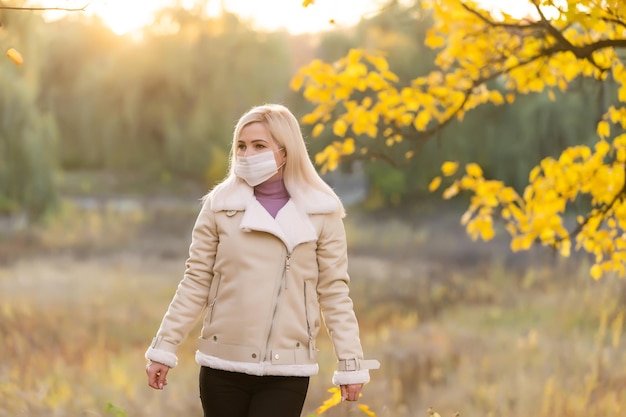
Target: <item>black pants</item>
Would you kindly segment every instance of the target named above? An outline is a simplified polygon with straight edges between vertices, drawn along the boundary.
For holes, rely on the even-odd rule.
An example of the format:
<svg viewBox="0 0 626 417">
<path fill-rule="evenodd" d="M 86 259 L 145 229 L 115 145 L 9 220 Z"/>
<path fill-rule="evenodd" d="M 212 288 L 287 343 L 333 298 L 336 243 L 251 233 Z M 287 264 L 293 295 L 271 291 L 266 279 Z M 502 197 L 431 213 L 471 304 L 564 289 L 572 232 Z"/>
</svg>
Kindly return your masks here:
<svg viewBox="0 0 626 417">
<path fill-rule="evenodd" d="M 205 417 L 300 417 L 309 385 L 309 377 L 273 376 L 254 376 L 241 373 L 218 370 L 206 367 L 201 367 L 199 381 L 201 401 Z"/>
</svg>

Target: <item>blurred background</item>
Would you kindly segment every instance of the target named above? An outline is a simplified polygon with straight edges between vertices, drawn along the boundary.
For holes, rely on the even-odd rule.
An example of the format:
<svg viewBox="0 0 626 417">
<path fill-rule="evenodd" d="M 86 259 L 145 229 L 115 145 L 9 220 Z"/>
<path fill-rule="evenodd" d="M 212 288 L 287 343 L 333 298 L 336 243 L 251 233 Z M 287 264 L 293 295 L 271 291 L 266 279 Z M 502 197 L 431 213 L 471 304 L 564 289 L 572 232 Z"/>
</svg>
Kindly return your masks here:
<svg viewBox="0 0 626 417">
<path fill-rule="evenodd" d="M 167 390 L 157 393 L 146 386 L 143 355 L 180 280 L 200 197 L 225 176 L 232 131 L 238 117 L 250 107 L 269 102 L 285 103 L 300 118 L 313 108 L 300 94 L 289 89 L 289 81 L 298 69 L 317 57 L 330 63 L 355 47 L 384 51 L 401 84 L 434 69 L 434 54 L 423 42 L 431 22 L 418 1 L 320 1 L 305 9 L 299 0 L 251 1 L 92 1 L 84 12 L 41 12 L 0 10 L 0 47 L 19 49 L 25 58 L 22 67 L 0 60 L 0 416 L 143 416 L 200 415 L 194 330 L 180 351 L 180 366 L 170 374 Z M 472 242 L 458 221 L 468 201 L 443 201 L 428 192 L 428 185 L 446 159 L 480 163 L 488 177 L 499 178 L 521 191 L 531 169 L 545 156 L 557 156 L 566 146 L 595 143 L 595 124 L 607 106 L 596 106 L 598 93 L 611 102 L 616 93 L 610 84 L 580 79 L 565 96 L 525 95 L 509 106 L 481 106 L 428 142 L 410 166 L 394 167 L 382 162 L 345 164 L 325 177 L 346 202 L 352 290 L 367 357 L 382 361 L 361 399 L 378 416 L 427 416 L 431 406 L 443 416 L 598 417 L 626 415 L 626 355 L 621 342 L 626 299 L 626 285 L 613 277 L 594 282 L 588 275 L 589 261 L 581 256 L 564 260 L 543 249 L 512 255 L 505 234 L 488 243 Z M 313 414 L 327 397 L 335 360 L 327 338 L 321 338 L 321 375 L 313 377 L 304 415 Z M 329 132 L 311 141 L 311 126 L 302 126 L 312 156 L 334 139 Z M 363 415 L 355 404 L 341 404 L 324 415 Z M 81 7 L 90 2 L 41 2 L 45 6 Z M 21 5 L 25 2 L 0 1 L 0 6 Z"/>
</svg>

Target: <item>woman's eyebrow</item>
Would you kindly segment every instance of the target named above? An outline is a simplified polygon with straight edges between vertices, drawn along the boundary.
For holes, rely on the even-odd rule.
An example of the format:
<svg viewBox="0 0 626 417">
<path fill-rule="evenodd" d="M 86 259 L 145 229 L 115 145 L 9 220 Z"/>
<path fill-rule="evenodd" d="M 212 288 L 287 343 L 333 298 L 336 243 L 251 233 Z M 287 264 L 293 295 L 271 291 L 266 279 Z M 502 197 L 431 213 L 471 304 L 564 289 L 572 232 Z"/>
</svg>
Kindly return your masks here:
<svg viewBox="0 0 626 417">
<path fill-rule="evenodd" d="M 266 143 L 270 142 L 265 139 L 257 138 L 259 139 L 254 139 L 250 140 L 251 143 L 260 142 Z M 245 141 L 240 139 L 239 141 L 238 139 L 238 143 L 245 143 Z"/>
</svg>

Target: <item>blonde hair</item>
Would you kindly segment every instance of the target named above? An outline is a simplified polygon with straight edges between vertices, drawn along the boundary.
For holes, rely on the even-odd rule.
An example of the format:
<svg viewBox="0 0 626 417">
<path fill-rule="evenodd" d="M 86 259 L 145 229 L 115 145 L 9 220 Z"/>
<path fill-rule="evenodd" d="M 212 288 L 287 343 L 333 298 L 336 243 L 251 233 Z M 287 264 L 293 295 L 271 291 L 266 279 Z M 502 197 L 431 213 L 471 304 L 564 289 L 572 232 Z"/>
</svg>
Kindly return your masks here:
<svg viewBox="0 0 626 417">
<path fill-rule="evenodd" d="M 284 148 L 287 156 L 286 162 L 283 168 L 283 180 L 290 197 L 297 203 L 304 202 L 307 187 L 312 187 L 336 199 L 341 216 L 345 216 L 345 209 L 340 199 L 334 191 L 320 176 L 316 170 L 309 156 L 303 136 L 297 119 L 287 107 L 277 104 L 266 104 L 254 107 L 241 116 L 234 129 L 231 149 L 229 157 L 229 173 L 226 179 L 216 187 L 216 190 L 237 181 L 237 177 L 234 171 L 237 151 L 237 142 L 244 127 L 255 122 L 263 123 L 268 129 L 273 139 L 280 147 Z"/>
</svg>

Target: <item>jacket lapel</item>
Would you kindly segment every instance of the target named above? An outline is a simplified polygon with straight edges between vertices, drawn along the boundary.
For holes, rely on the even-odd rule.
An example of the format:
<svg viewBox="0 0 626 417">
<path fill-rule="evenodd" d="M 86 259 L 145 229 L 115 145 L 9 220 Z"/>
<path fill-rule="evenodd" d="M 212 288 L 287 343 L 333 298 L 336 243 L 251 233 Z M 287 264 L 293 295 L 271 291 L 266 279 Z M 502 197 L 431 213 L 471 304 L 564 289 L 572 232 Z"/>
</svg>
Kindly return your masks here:
<svg viewBox="0 0 626 417">
<path fill-rule="evenodd" d="M 275 220 L 278 224 L 285 234 L 286 244 L 290 252 L 300 244 L 317 240 L 317 233 L 307 214 L 297 208 L 293 200 L 289 200 L 283 208 L 278 212 Z"/>
<path fill-rule="evenodd" d="M 292 252 L 295 247 L 302 243 L 313 241 L 317 239 L 317 234 L 310 220 L 306 214 L 299 211 L 291 199 L 283 206 L 274 219 L 261 204 L 252 196 L 246 208 L 240 224 L 240 229 L 244 231 L 250 231 L 252 230 L 266 232 L 274 235 L 283 241 L 289 252 Z"/>
<path fill-rule="evenodd" d="M 274 219 L 254 196 L 253 189 L 242 181 L 232 179 L 226 183 L 215 192 L 210 194 L 210 206 L 213 211 L 244 211 L 240 226 L 241 230 L 248 231 L 255 230 L 270 233 L 281 239 L 290 253 L 299 244 L 314 241 L 318 238 L 317 233 L 309 218 L 309 214 L 329 213 L 336 209 L 336 202 L 329 196 L 319 191 L 311 190 L 297 205 L 292 198 L 282 207 Z"/>
</svg>

